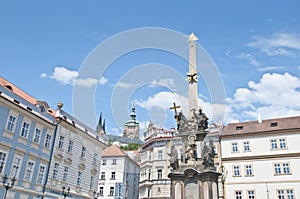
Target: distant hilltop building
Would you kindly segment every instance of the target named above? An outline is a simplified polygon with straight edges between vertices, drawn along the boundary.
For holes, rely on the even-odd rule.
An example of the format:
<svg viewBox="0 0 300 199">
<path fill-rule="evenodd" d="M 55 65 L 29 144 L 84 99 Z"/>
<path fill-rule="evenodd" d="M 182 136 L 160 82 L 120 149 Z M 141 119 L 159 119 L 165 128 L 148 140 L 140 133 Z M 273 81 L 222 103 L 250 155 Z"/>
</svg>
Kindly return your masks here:
<svg viewBox="0 0 300 199">
<path fill-rule="evenodd" d="M 139 139 L 139 131 L 140 129 L 138 120 L 137 122 L 136 119 L 135 108 L 133 105 L 130 115 L 130 120 L 126 121 L 124 125 L 123 137 L 126 137 L 132 139 Z"/>
<path fill-rule="evenodd" d="M 102 123 L 102 113 L 100 113 L 100 115 L 98 123 L 96 128 L 96 132 L 102 135 L 105 134 L 106 134 L 105 129 L 105 118 Z"/>
</svg>

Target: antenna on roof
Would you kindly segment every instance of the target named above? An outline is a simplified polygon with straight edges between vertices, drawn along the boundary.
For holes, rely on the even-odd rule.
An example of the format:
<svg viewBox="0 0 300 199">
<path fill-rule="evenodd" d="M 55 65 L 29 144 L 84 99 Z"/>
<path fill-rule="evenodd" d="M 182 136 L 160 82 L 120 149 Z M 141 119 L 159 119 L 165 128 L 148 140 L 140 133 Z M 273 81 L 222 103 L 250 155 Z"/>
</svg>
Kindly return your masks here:
<svg viewBox="0 0 300 199">
<path fill-rule="evenodd" d="M 261 114 L 258 114 L 258 123 L 261 124 L 262 122 L 262 118 Z"/>
</svg>

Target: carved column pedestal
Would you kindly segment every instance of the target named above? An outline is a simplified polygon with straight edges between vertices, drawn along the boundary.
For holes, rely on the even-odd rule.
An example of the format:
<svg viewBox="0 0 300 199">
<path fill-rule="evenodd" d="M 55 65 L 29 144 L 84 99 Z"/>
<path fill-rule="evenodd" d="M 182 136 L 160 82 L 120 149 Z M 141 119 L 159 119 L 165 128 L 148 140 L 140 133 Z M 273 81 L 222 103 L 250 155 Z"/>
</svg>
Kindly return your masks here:
<svg viewBox="0 0 300 199">
<path fill-rule="evenodd" d="M 221 174 L 213 171 L 209 171 L 199 172 L 194 169 L 189 168 L 182 172 L 173 172 L 168 175 L 169 178 L 171 178 L 171 198 L 174 199 L 218 199 L 218 178 Z"/>
</svg>

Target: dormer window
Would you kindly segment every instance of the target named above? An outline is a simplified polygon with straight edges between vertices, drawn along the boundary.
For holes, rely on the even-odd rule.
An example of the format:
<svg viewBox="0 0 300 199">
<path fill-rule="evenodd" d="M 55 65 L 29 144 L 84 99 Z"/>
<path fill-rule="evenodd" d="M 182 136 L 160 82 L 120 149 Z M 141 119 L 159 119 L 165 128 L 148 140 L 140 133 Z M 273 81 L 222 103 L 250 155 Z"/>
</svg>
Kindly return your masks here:
<svg viewBox="0 0 300 199">
<path fill-rule="evenodd" d="M 243 128 L 243 126 L 236 126 L 236 130 L 242 130 Z"/>
<path fill-rule="evenodd" d="M 272 124 L 271 122 L 271 127 L 275 127 L 279 125 L 278 124 L 277 122 L 273 122 Z"/>
<path fill-rule="evenodd" d="M 12 91 L 13 91 L 12 86 L 10 85 L 5 85 L 5 87 Z"/>
</svg>

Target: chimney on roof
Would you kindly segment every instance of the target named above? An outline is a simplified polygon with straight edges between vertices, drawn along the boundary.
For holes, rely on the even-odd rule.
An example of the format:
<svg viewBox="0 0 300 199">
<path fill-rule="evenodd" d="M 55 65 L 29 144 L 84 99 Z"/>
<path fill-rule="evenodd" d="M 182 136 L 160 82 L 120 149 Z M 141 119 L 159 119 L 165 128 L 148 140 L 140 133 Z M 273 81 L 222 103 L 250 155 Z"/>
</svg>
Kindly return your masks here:
<svg viewBox="0 0 300 199">
<path fill-rule="evenodd" d="M 258 115 L 258 124 L 261 124 L 262 122 L 262 117 L 259 113 Z"/>
</svg>

